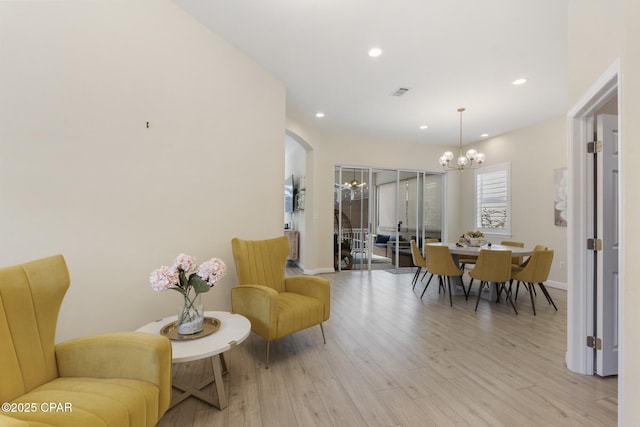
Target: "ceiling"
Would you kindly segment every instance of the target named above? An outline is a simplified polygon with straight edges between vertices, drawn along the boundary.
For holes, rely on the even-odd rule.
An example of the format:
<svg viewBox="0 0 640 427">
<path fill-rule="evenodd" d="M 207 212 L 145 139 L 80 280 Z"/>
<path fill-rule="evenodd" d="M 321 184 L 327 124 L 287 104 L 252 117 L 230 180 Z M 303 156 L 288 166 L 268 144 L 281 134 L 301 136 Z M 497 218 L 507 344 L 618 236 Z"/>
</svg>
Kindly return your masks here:
<svg viewBox="0 0 640 427">
<path fill-rule="evenodd" d="M 287 116 L 324 131 L 402 141 L 442 144 L 458 144 L 460 136 L 460 117 L 457 109 L 463 106 L 463 144 L 478 141 L 483 133 L 494 136 L 567 113 L 567 0 L 291 0 L 173 0 L 176 4 L 284 82 L 287 93 Z M 382 48 L 382 56 L 370 58 L 367 52 L 374 47 Z M 411 89 L 400 97 L 390 95 L 400 87 Z M 526 85 L 514 86 L 512 81 L 520 77 L 528 78 Z M 316 111 L 326 113 L 322 120 L 315 117 Z"/>
</svg>

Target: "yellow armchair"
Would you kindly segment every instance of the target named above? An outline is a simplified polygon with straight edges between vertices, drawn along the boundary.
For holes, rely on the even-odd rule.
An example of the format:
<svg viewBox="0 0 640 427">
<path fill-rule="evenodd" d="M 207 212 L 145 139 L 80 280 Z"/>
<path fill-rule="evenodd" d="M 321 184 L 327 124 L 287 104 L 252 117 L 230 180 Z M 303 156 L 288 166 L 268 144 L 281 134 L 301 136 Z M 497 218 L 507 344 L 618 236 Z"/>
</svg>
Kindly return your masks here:
<svg viewBox="0 0 640 427">
<path fill-rule="evenodd" d="M 232 249 L 238 277 L 239 285 L 231 290 L 232 311 L 250 319 L 252 331 L 266 340 L 265 359 L 266 367 L 269 368 L 269 345 L 271 341 L 316 325 L 320 325 L 324 342 L 325 338 L 322 322 L 328 320 L 330 315 L 330 283 L 327 279 L 311 276 L 303 276 L 285 277 L 286 262 L 289 251 L 289 239 L 285 236 L 264 240 L 242 240 L 235 237 L 232 241 Z"/>
<path fill-rule="evenodd" d="M 55 345 L 55 330 L 60 306 L 70 282 L 66 264 L 62 256 L 58 255 L 14 266 L 0 268 L 0 402 L 6 402 L 0 415 L 0 425 L 12 426 L 151 427 L 157 423 L 169 406 L 171 395 L 171 345 L 167 339 L 158 335 L 130 332 L 113 332 L 75 339 Z"/>
</svg>

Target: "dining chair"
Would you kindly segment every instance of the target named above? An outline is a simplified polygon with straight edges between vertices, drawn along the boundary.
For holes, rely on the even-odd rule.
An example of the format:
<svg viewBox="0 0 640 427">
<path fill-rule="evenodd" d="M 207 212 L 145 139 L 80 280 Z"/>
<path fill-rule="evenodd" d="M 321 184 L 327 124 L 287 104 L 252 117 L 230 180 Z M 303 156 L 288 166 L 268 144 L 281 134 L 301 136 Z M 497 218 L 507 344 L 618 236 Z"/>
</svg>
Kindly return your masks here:
<svg viewBox="0 0 640 427">
<path fill-rule="evenodd" d="M 475 264 L 477 260 L 477 256 L 475 255 L 458 255 L 457 259 L 458 263 L 459 264 L 461 269 L 464 271 L 466 266 L 469 265 L 475 265 Z M 464 239 L 460 238 L 459 243 L 465 243 Z"/>
<path fill-rule="evenodd" d="M 464 270 L 467 265 L 475 265 L 476 262 L 478 257 L 473 255 L 459 255 L 458 258 L 459 263 L 462 270 Z"/>
<path fill-rule="evenodd" d="M 518 272 L 523 270 L 528 263 L 530 256 L 528 258 L 518 265 L 512 265 L 512 277 Z M 533 252 L 540 251 L 548 250 L 547 246 L 537 244 L 534 248 Z M 520 282 L 517 283 L 515 298 L 514 296 L 514 301 L 517 301 L 518 295 L 519 286 Z M 523 282 L 523 284 L 528 293 L 529 287 L 527 283 Z M 533 292 L 534 296 L 538 296 L 534 286 Z M 512 279 L 510 282 L 514 281 Z"/>
<path fill-rule="evenodd" d="M 537 283 L 545 296 L 549 304 L 553 305 L 554 308 L 557 312 L 557 308 L 544 284 L 548 277 L 552 263 L 554 250 L 542 250 L 534 251 L 524 268 L 512 275 L 512 279 L 517 281 L 516 294 L 516 299 L 519 287 L 521 281 L 526 284 L 530 297 L 534 315 L 536 315 L 535 303 L 533 294 L 535 282 Z M 508 294 L 509 295 L 511 291 L 512 282 L 511 281 Z"/>
<path fill-rule="evenodd" d="M 413 263 L 417 268 L 414 276 L 412 280 L 413 289 L 415 289 L 420 273 L 422 268 L 425 268 L 425 276 L 427 272 L 426 259 L 422 255 L 415 240 L 412 239 L 410 242 L 411 247 L 412 259 Z"/>
<path fill-rule="evenodd" d="M 530 256 L 526 259 L 520 264 L 516 266 L 514 265 L 512 268 L 513 272 L 521 271 L 527 264 L 531 256 Z M 533 252 L 547 250 L 548 248 L 547 246 L 538 244 L 534 246 Z"/>
<path fill-rule="evenodd" d="M 449 291 L 450 306 L 452 306 L 451 277 L 458 277 L 462 286 L 465 295 L 465 299 L 468 298 L 468 293 L 462 280 L 462 276 L 464 271 L 459 268 L 454 261 L 448 247 L 444 245 L 432 245 L 426 244 L 425 251 L 427 270 L 431 275 L 422 293 L 421 299 L 427 289 L 430 282 L 434 275 L 438 276 L 440 286 L 444 287 L 444 278 L 447 282 Z"/>
<path fill-rule="evenodd" d="M 421 251 L 417 244 L 415 240 L 412 239 L 410 242 L 412 252 L 412 260 L 417 269 L 412 281 L 413 289 L 415 289 L 421 269 L 424 267 L 425 271 L 422 278 L 422 281 L 428 272 L 426 266 L 426 259 L 422 255 Z M 436 243 L 440 240 L 431 238 L 424 239 L 425 244 L 432 243 Z"/>
<path fill-rule="evenodd" d="M 504 288 L 506 283 L 510 281 L 511 277 L 511 267 L 512 251 L 508 250 L 490 250 L 482 249 L 479 255 L 475 266 L 469 273 L 471 280 L 469 287 L 470 292 L 474 279 L 479 280 L 480 282 L 477 299 L 475 307 L 476 312 L 482 292 L 482 290 L 485 286 L 489 287 L 491 283 L 496 283 L 498 293 Z M 506 297 L 512 306 L 516 314 L 518 314 L 517 310 L 509 292 L 506 292 Z"/>
<path fill-rule="evenodd" d="M 525 246 L 523 242 L 511 241 L 501 241 L 501 245 L 508 246 L 523 248 Z M 518 266 L 524 262 L 524 257 L 522 256 L 516 256 L 512 257 L 512 265 L 514 266 Z"/>
</svg>

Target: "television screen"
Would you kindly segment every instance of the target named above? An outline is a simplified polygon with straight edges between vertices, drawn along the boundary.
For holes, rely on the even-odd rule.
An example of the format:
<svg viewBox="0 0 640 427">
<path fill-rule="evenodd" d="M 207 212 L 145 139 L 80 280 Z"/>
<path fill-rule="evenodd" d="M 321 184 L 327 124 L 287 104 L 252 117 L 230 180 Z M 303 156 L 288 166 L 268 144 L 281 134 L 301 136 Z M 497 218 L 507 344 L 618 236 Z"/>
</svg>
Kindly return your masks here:
<svg viewBox="0 0 640 427">
<path fill-rule="evenodd" d="M 292 174 L 291 176 L 286 179 L 284 185 L 284 208 L 285 212 L 294 212 L 294 178 Z"/>
</svg>

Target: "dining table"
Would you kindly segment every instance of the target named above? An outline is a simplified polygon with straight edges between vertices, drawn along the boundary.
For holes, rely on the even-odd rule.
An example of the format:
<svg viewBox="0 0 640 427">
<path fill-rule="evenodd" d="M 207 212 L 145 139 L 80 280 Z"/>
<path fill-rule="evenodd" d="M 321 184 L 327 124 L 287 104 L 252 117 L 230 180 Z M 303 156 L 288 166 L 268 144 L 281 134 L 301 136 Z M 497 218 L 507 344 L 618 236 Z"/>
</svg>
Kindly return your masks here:
<svg viewBox="0 0 640 427">
<path fill-rule="evenodd" d="M 459 265 L 459 255 L 474 256 L 479 256 L 481 250 L 507 250 L 511 251 L 513 257 L 530 256 L 534 251 L 534 247 L 518 247 L 499 244 L 495 244 L 488 242 L 482 245 L 474 246 L 465 243 L 455 242 L 439 242 L 435 243 L 427 243 L 427 245 L 442 246 L 447 246 L 456 264 Z M 495 299 L 497 295 L 496 287 L 493 283 L 489 291 L 486 295 L 483 293 L 482 298 L 491 299 Z M 452 287 L 453 295 L 465 294 L 461 285 L 456 285 Z"/>
<path fill-rule="evenodd" d="M 427 245 L 443 246 L 447 246 L 453 256 L 465 255 L 478 256 L 481 250 L 511 250 L 514 257 L 525 256 L 530 256 L 534 250 L 532 247 L 520 247 L 488 243 L 478 246 L 472 246 L 464 243 L 452 242 L 438 242 L 436 243 L 427 243 Z"/>
</svg>

